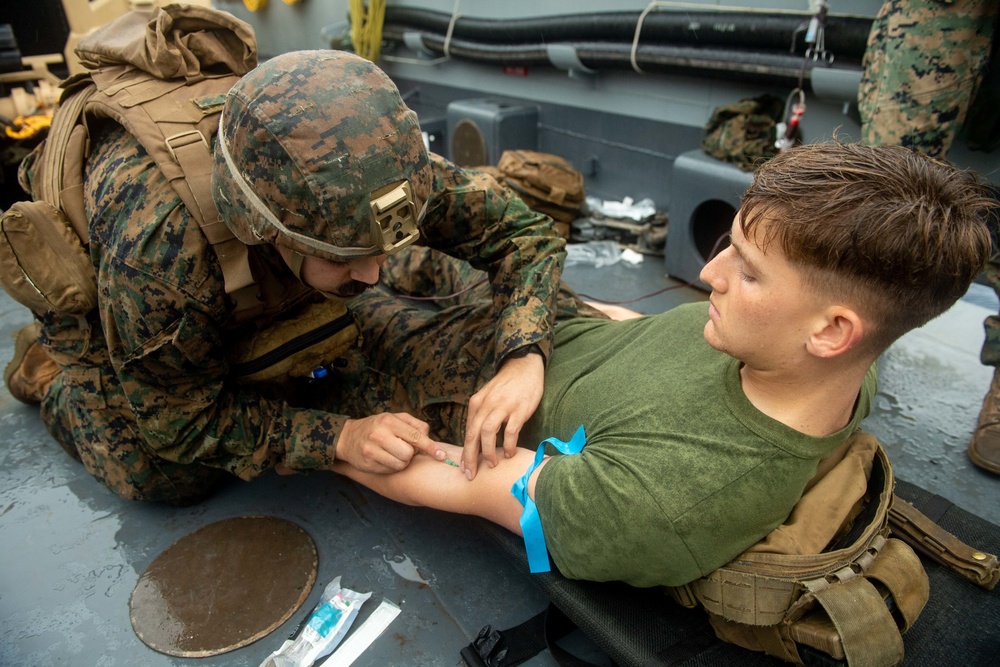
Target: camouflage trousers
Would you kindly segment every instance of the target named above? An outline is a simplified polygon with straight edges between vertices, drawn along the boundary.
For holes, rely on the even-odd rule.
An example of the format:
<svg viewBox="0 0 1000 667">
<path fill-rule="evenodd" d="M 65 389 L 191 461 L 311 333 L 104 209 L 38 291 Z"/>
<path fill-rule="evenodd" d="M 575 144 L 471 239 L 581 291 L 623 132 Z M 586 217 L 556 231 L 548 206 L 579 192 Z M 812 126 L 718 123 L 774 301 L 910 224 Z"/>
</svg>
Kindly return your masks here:
<svg viewBox="0 0 1000 667">
<path fill-rule="evenodd" d="M 984 342 L 980 355 L 981 362 L 985 365 L 1000 367 L 1000 315 L 991 315 L 984 320 L 985 337 Z M 984 272 L 984 276 L 988 284 L 993 287 L 1000 298 L 1000 256 L 994 256 L 988 264 Z"/>
<path fill-rule="evenodd" d="M 40 341 L 62 370 L 52 384 L 41 404 L 41 418 L 48 431 L 66 452 L 83 463 L 89 474 L 117 495 L 128 500 L 161 501 L 180 505 L 195 502 L 211 494 L 228 475 L 222 471 L 196 464 L 183 465 L 165 460 L 155 455 L 135 428 L 131 409 L 108 357 L 98 324 L 69 318 L 62 321 L 54 320 L 44 321 Z"/>
<path fill-rule="evenodd" d="M 427 248 L 415 248 L 391 257 L 383 268 L 383 285 L 391 290 L 372 289 L 351 301 L 350 307 L 360 325 L 364 363 L 351 371 L 351 379 L 339 378 L 338 388 L 349 382 L 353 390 L 333 392 L 323 407 L 342 414 L 363 416 L 385 411 L 410 413 L 429 423 L 433 436 L 446 441 L 462 443 L 468 399 L 495 374 L 495 311 L 486 275 L 464 263 Z M 604 314 L 586 304 L 563 284 L 558 295 L 557 321 L 579 317 L 607 318 Z M 457 293 L 455 298 L 420 302 L 405 297 L 438 297 Z"/>
<path fill-rule="evenodd" d="M 864 71 L 857 101 L 862 122 L 862 142 L 871 145 L 902 145 L 936 157 L 945 157 L 965 119 L 972 98 L 982 76 L 983 68 L 988 59 L 1000 3 L 994 0 L 886 0 L 873 24 L 864 58 Z"/>
</svg>

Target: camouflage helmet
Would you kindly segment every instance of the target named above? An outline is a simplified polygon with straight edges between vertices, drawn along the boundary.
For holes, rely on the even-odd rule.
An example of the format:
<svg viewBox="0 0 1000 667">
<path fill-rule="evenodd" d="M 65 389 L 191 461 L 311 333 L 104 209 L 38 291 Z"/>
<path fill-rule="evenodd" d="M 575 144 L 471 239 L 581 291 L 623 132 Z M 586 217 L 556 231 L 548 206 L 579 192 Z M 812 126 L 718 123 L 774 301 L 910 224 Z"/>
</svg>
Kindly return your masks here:
<svg viewBox="0 0 1000 667">
<path fill-rule="evenodd" d="M 392 252 L 414 241 L 419 234 L 416 224 L 431 190 L 431 169 L 416 114 L 405 106 L 393 81 L 370 61 L 340 50 L 294 51 L 268 60 L 245 75 L 228 93 L 221 116 L 212 181 L 213 196 L 222 218 L 240 241 L 251 245 L 269 243 L 303 254 L 338 261 Z"/>
</svg>

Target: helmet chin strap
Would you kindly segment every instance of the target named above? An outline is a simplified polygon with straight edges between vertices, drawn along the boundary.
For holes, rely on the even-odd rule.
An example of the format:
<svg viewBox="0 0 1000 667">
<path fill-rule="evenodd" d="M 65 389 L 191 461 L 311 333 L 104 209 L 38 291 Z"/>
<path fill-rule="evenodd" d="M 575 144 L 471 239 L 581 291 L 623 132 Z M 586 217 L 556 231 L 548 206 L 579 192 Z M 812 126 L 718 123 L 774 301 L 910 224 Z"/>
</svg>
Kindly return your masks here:
<svg viewBox="0 0 1000 667">
<path fill-rule="evenodd" d="M 282 246 L 276 246 L 279 253 L 282 258 L 293 274 L 298 280 L 302 281 L 301 275 L 301 269 L 304 258 L 302 254 Z"/>
</svg>

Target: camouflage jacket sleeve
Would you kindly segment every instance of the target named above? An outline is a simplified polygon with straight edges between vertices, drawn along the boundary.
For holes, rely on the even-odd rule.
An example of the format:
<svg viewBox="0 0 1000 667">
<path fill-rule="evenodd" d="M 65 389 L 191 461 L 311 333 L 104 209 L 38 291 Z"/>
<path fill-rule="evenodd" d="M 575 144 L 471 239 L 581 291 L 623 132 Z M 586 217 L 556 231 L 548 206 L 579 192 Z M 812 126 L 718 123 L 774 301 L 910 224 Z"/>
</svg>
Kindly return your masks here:
<svg viewBox="0 0 1000 667">
<path fill-rule="evenodd" d="M 182 463 L 197 462 L 229 471 L 248 480 L 280 461 L 295 469 L 326 468 L 332 463 L 335 439 L 346 419 L 329 413 L 291 407 L 285 402 L 236 385 L 228 376 L 224 323 L 230 319 L 221 270 L 201 231 L 151 161 L 131 138 L 118 130 L 99 140 L 89 163 L 88 184 L 87 205 L 91 226 L 91 254 L 99 271 L 99 307 L 110 358 L 133 413 L 121 417 L 133 422 L 150 448 L 162 458 Z"/>
<path fill-rule="evenodd" d="M 565 243 L 558 235 L 551 219 L 528 208 L 521 199 L 502 186 L 490 175 L 474 170 L 465 170 L 439 156 L 430 154 L 434 173 L 434 189 L 421 228 L 425 244 L 471 263 L 475 267 L 488 272 L 491 283 L 497 325 L 495 338 L 497 366 L 514 350 L 536 344 L 547 361 L 550 356 L 555 318 L 555 302 L 560 282 Z"/>
</svg>

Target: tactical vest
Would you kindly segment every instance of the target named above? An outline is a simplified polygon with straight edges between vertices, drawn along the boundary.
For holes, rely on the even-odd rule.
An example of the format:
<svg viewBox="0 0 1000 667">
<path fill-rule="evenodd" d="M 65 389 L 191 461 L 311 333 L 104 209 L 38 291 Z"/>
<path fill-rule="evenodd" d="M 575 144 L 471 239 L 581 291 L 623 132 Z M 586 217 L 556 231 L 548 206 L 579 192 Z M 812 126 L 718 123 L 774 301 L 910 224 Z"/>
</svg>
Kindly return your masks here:
<svg viewBox="0 0 1000 667">
<path fill-rule="evenodd" d="M 358 332 L 342 300 L 325 300 L 301 307 L 301 317 L 281 316 L 317 294 L 289 274 L 277 275 L 251 263 L 251 249 L 234 237 L 216 209 L 211 193 L 212 145 L 226 93 L 256 62 L 256 48 L 250 28 L 228 14 L 200 7 L 175 5 L 149 13 L 131 12 L 85 38 L 76 49 L 89 72 L 68 79 L 36 166 L 31 202 L 16 202 L 0 219 L 0 283 L 13 298 L 34 311 L 84 315 L 97 306 L 97 276 L 88 253 L 88 221 L 84 210 L 83 169 L 89 146 L 88 122 L 107 117 L 121 124 L 146 150 L 199 226 L 220 261 L 227 293 L 235 302 L 233 326 L 262 323 L 229 350 L 235 374 L 249 380 L 266 380 L 283 375 L 309 375 L 322 359 L 332 360 L 356 341 Z M 156 67 L 159 55 L 196 32 L 205 66 L 183 76 L 163 79 Z M 214 72 L 219 62 L 246 62 L 242 71 Z M 155 44 L 145 61 L 152 65 L 144 69 L 131 55 Z"/>
<path fill-rule="evenodd" d="M 895 496 L 892 466 L 883 448 L 873 436 L 859 429 L 845 445 L 851 453 L 809 485 L 785 525 L 726 565 L 684 586 L 667 588 L 668 594 L 685 607 L 704 607 L 718 638 L 798 664 L 839 664 L 887 667 L 903 661 L 903 638 L 926 604 L 929 594 L 929 579 L 914 549 L 939 562 L 986 589 L 992 589 L 1000 578 L 1000 564 L 995 556 L 973 549 L 942 529 L 909 504 Z M 796 541 L 773 537 L 780 532 L 811 531 L 810 540 L 828 541 L 826 548 L 797 550 L 786 548 Z M 870 461 L 870 469 L 866 478 L 863 467 Z"/>
</svg>

